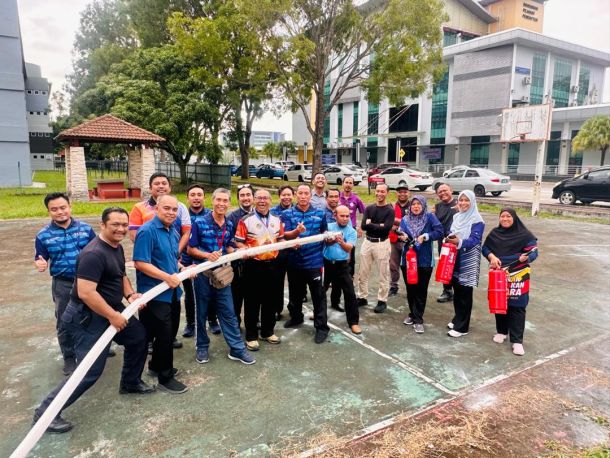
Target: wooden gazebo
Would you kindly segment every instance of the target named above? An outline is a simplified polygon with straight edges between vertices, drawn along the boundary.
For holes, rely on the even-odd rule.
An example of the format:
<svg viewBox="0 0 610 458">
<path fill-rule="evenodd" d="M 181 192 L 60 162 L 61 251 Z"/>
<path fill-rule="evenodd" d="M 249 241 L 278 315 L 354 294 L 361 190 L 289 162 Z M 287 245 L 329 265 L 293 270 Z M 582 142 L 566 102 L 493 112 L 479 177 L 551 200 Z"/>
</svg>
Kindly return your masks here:
<svg viewBox="0 0 610 458">
<path fill-rule="evenodd" d="M 67 143 L 65 150 L 66 174 L 66 190 L 73 201 L 85 201 L 89 200 L 86 165 L 82 143 L 101 143 L 124 144 L 128 145 L 129 181 L 128 188 L 133 189 L 140 189 L 143 197 L 149 192 L 148 185 L 148 180 L 155 170 L 155 160 L 152 145 L 164 142 L 164 138 L 109 114 L 105 114 L 59 133 L 55 140 Z"/>
</svg>

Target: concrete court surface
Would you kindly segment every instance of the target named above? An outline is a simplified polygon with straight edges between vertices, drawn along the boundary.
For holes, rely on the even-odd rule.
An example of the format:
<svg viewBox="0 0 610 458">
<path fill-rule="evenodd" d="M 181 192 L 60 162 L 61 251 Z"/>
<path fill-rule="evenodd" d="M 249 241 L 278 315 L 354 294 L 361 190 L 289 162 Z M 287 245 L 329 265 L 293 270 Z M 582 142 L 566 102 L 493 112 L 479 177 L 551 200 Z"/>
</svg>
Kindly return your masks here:
<svg viewBox="0 0 610 458">
<path fill-rule="evenodd" d="M 610 291 L 610 232 L 605 225 L 571 221 L 525 218 L 526 225 L 539 237 L 540 257 L 533 265 L 531 298 L 528 310 L 524 357 L 513 356 L 508 345 L 496 345 L 490 339 L 496 329 L 486 303 L 486 261 L 482 261 L 482 281 L 476 292 L 470 335 L 457 340 L 446 337 L 446 324 L 452 316 L 452 305 L 435 303 L 441 286 L 431 280 L 424 335 L 417 335 L 401 323 L 406 313 L 404 286 L 398 296 L 390 299 L 387 312 L 378 316 L 372 310 L 376 300 L 375 275 L 371 280 L 370 306 L 361 308 L 362 338 L 350 335 L 343 314 L 328 310 L 332 329 L 328 343 L 314 345 L 311 321 L 298 330 L 285 330 L 279 323 L 277 329 L 284 342 L 276 347 L 262 342 L 255 366 L 246 366 L 227 360 L 227 348 L 221 336 L 212 336 L 210 363 L 201 366 L 194 361 L 193 340 L 184 339 L 185 348 L 175 351 L 175 364 L 183 373 L 178 377 L 191 388 L 185 395 L 172 395 L 158 392 L 148 396 L 122 396 L 117 393 L 123 351 L 108 361 L 105 372 L 95 386 L 63 414 L 76 425 L 72 432 L 62 435 L 45 435 L 31 455 L 40 457 L 97 456 L 264 456 L 280 454 L 283 447 L 305 451 L 313 446 L 318 435 L 330 432 L 339 436 L 358 436 L 401 414 L 413 414 L 467 392 L 476 397 L 477 388 L 493 389 L 491 383 L 555 358 L 562 358 L 565 351 L 593 340 L 608 353 L 610 308 L 607 303 Z M 61 359 L 56 340 L 48 274 L 38 274 L 32 267 L 33 238 L 46 219 L 0 222 L 0 265 L 0 368 L 1 415 L 4 425 L 0 433 L 0 456 L 8 456 L 29 430 L 34 407 L 61 378 Z M 497 215 L 485 215 L 489 230 L 497 221 Z M 126 252 L 131 253 L 131 243 L 125 242 Z"/>
</svg>

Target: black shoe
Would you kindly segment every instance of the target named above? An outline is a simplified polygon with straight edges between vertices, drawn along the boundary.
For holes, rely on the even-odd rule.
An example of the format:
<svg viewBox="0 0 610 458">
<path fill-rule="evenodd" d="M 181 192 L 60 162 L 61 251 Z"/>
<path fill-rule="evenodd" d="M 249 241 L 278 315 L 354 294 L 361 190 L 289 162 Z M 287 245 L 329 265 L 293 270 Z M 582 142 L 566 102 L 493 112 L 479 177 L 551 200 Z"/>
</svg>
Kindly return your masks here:
<svg viewBox="0 0 610 458">
<path fill-rule="evenodd" d="M 368 302 L 366 298 L 358 298 L 356 303 L 358 307 L 360 307 L 368 305 Z"/>
<path fill-rule="evenodd" d="M 396 296 L 398 293 L 398 287 L 391 287 L 389 291 L 389 296 Z"/>
<path fill-rule="evenodd" d="M 185 338 L 192 338 L 195 334 L 195 325 L 193 324 L 187 324 L 184 329 L 182 335 Z"/>
<path fill-rule="evenodd" d="M 148 342 L 148 350 L 147 348 L 148 355 L 152 355 L 153 351 L 153 342 L 151 341 L 152 342 Z"/>
<path fill-rule="evenodd" d="M 123 384 L 120 385 L 119 394 L 149 394 L 155 391 L 155 388 L 142 381 L 140 381 L 137 385 L 133 385 Z"/>
<path fill-rule="evenodd" d="M 64 360 L 63 373 L 66 377 L 67 376 L 71 375 L 73 373 L 77 366 L 75 359 L 76 358 L 67 358 Z"/>
<path fill-rule="evenodd" d="M 339 305 L 331 305 L 331 308 L 340 312 L 345 312 L 345 309 Z"/>
<path fill-rule="evenodd" d="M 186 392 L 188 389 L 188 387 L 174 378 L 173 377 L 166 382 L 158 384 L 158 388 L 163 391 L 173 394 L 180 394 Z"/>
<path fill-rule="evenodd" d="M 149 368 L 147 372 L 149 376 L 156 378 L 159 376 L 158 372 L 154 370 Z M 172 368 L 171 375 L 173 377 L 175 376 L 179 373 L 179 369 L 175 368 Z"/>
<path fill-rule="evenodd" d="M 179 349 L 183 347 L 183 346 L 182 342 L 181 342 L 176 339 L 174 339 L 172 345 L 174 349 Z"/>
<path fill-rule="evenodd" d="M 387 306 L 387 303 L 383 301 L 378 301 L 376 307 L 374 308 L 374 312 L 377 313 L 382 313 L 386 310 Z"/>
<path fill-rule="evenodd" d="M 314 340 L 316 344 L 320 344 L 324 342 L 327 339 L 329 332 L 324 330 L 316 329 L 315 334 L 315 336 Z"/>
<path fill-rule="evenodd" d="M 217 335 L 221 333 L 221 328 L 219 325 L 218 321 L 212 321 L 214 322 L 209 322 L 209 328 L 211 333 L 215 335 Z"/>
<path fill-rule="evenodd" d="M 68 432 L 73 428 L 73 424 L 71 422 L 64 419 L 58 414 L 53 420 L 48 427 L 46 431 L 51 433 L 55 433 L 59 434 Z M 42 414 L 35 413 L 33 419 L 32 426 L 38 421 Z"/>
<path fill-rule="evenodd" d="M 115 357 L 116 356 L 116 352 L 111 345 L 110 347 L 107 354 L 107 358 L 111 357 Z"/>
<path fill-rule="evenodd" d="M 442 294 L 437 298 L 437 302 L 442 303 L 448 302 L 453 300 L 453 293 L 452 293 L 449 291 L 444 290 Z"/>
<path fill-rule="evenodd" d="M 293 319 L 295 318 L 289 318 L 284 324 L 284 328 L 291 328 L 300 326 L 304 321 L 303 319 L 299 320 Z"/>
</svg>

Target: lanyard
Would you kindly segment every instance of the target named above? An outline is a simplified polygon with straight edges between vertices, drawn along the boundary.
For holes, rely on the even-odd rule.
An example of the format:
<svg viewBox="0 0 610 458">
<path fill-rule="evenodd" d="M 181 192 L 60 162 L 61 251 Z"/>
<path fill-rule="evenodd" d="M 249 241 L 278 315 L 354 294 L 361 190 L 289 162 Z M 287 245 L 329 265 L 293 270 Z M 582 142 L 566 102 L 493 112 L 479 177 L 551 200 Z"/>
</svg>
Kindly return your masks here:
<svg viewBox="0 0 610 458">
<path fill-rule="evenodd" d="M 216 239 L 219 250 L 222 250 L 225 236 L 226 232 L 226 223 L 225 223 L 223 228 L 221 237 L 218 237 L 217 235 Z"/>
</svg>

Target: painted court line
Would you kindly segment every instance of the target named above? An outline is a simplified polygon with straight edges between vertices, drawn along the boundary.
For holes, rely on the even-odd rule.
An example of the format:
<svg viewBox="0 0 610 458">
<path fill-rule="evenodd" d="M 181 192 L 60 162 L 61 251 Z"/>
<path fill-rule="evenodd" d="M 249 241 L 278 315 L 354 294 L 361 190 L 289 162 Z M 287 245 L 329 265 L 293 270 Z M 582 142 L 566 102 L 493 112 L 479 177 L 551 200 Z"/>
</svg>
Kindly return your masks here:
<svg viewBox="0 0 610 458">
<path fill-rule="evenodd" d="M 457 396 L 447 399 L 439 399 L 427 406 L 408 415 L 404 415 L 400 414 L 361 429 L 354 434 L 348 441 L 350 443 L 356 442 L 392 426 L 398 422 L 409 418 L 413 418 L 435 408 L 448 403 L 459 397 L 463 397 L 483 388 L 485 388 L 501 381 L 522 373 L 570 353 L 578 348 L 582 346 L 594 344 L 605 341 L 610 337 L 610 333 L 606 333 L 595 338 L 575 345 L 566 349 L 551 354 L 535 361 L 531 364 L 521 369 L 497 376 L 482 383 L 466 389 Z M 330 450 L 330 445 L 322 445 L 305 451 L 300 454 L 301 457 L 309 457 Z"/>
</svg>

